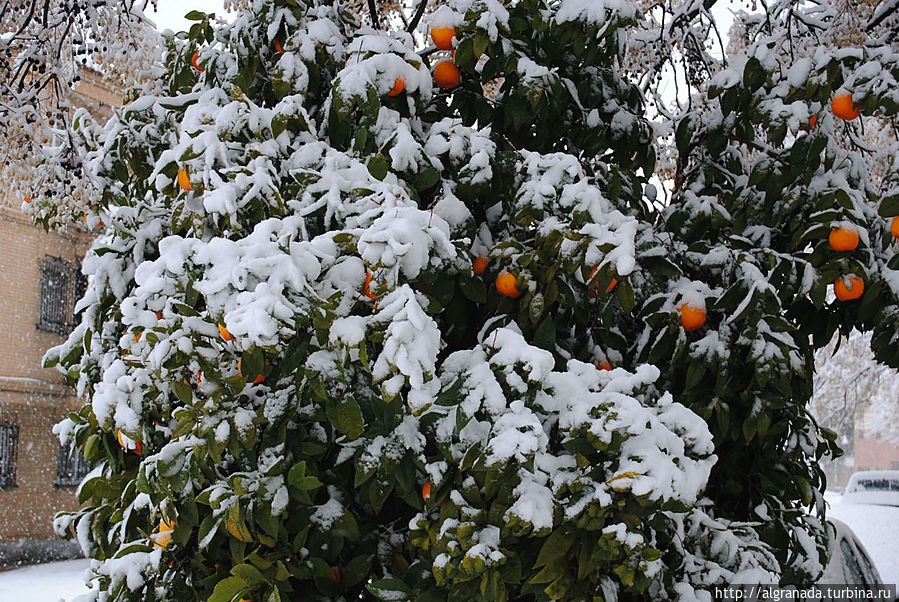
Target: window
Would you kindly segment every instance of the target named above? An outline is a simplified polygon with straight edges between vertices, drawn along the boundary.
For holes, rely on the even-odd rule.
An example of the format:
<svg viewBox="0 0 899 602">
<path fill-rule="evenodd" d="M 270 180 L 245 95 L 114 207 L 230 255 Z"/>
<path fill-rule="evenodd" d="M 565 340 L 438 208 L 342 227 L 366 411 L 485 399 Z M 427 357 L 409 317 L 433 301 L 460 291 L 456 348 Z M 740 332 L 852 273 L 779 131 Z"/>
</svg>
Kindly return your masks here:
<svg viewBox="0 0 899 602">
<path fill-rule="evenodd" d="M 42 262 L 41 273 L 40 303 L 38 329 L 62 335 L 67 334 L 74 326 L 74 319 L 73 312 L 75 301 L 83 294 L 85 286 L 84 279 L 79 270 L 61 258 L 55 257 L 46 257 Z"/>
<path fill-rule="evenodd" d="M 0 489 L 5 489 L 17 487 L 16 479 L 18 426 L 5 423 L 0 425 Z"/>
<path fill-rule="evenodd" d="M 77 487 L 90 470 L 91 467 L 78 448 L 73 449 L 71 445 L 60 445 L 58 459 L 56 485 L 62 487 Z"/>
</svg>

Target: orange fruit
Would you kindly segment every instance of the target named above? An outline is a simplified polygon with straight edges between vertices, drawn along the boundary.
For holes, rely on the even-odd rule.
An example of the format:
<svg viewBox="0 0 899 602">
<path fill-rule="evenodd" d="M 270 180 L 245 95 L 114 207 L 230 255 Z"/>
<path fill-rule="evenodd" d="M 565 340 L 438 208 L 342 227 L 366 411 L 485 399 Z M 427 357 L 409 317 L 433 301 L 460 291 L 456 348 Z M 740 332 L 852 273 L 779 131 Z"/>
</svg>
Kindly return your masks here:
<svg viewBox="0 0 899 602">
<path fill-rule="evenodd" d="M 136 333 L 133 338 L 134 340 L 134 342 L 139 342 L 140 339 L 142 335 L 142 331 L 140 331 Z"/>
<path fill-rule="evenodd" d="M 371 272 L 367 272 L 366 275 L 363 290 L 364 295 L 370 299 L 377 300 L 379 297 L 371 292 L 371 284 L 372 276 Z"/>
<path fill-rule="evenodd" d="M 141 455 L 142 447 L 142 442 L 133 440 L 118 429 L 116 438 L 120 446 L 127 451 L 134 451 L 137 455 Z"/>
<path fill-rule="evenodd" d="M 188 191 L 192 190 L 190 181 L 188 173 L 186 168 L 184 167 L 179 169 L 177 176 L 177 181 L 179 185 L 183 190 Z"/>
<path fill-rule="evenodd" d="M 891 233 L 893 237 L 899 238 L 899 215 L 893 218 L 891 225 Z"/>
<path fill-rule="evenodd" d="M 461 74 L 458 69 L 451 60 L 445 60 L 440 62 L 435 66 L 433 74 L 434 79 L 438 86 L 444 89 L 450 89 L 455 87 L 461 82 Z"/>
<path fill-rule="evenodd" d="M 706 310 L 692 306 L 685 302 L 676 309 L 681 314 L 680 323 L 686 332 L 690 332 L 698 329 L 703 326 L 706 320 Z"/>
<path fill-rule="evenodd" d="M 844 93 L 833 96 L 831 107 L 835 116 L 845 120 L 855 120 L 860 114 L 860 109 L 854 106 L 852 95 L 848 93 Z"/>
<path fill-rule="evenodd" d="M 192 57 L 191 62 L 192 66 L 198 71 L 202 72 L 206 69 L 200 65 L 198 61 L 199 61 L 199 55 L 198 53 L 194 53 Z"/>
<path fill-rule="evenodd" d="M 454 27 L 450 26 L 432 27 L 430 34 L 435 46 L 441 50 L 451 50 L 453 47 L 452 41 L 456 33 Z"/>
<path fill-rule="evenodd" d="M 600 296 L 599 289 L 599 283 L 595 282 L 592 287 L 588 294 L 591 298 L 595 298 Z M 618 283 L 617 279 L 613 277 L 608 286 L 606 287 L 605 292 L 611 291 Z M 593 269 L 590 275 L 590 279 L 592 280 L 598 270 L 598 266 Z"/>
<path fill-rule="evenodd" d="M 279 40 L 276 38 L 274 43 L 275 49 L 278 53 L 283 53 L 283 50 Z"/>
<path fill-rule="evenodd" d="M 429 479 L 424 485 L 422 489 L 422 497 L 426 502 L 430 498 L 431 494 L 431 482 Z"/>
<path fill-rule="evenodd" d="M 517 278 L 512 274 L 505 270 L 497 276 L 495 283 L 496 290 L 503 295 L 514 299 L 520 297 L 523 293 L 516 287 Z"/>
<path fill-rule="evenodd" d="M 25 195 L 24 198 L 24 203 L 26 204 L 30 203 L 31 199 L 31 197 L 27 195 Z"/>
<path fill-rule="evenodd" d="M 331 577 L 332 581 L 337 582 L 339 583 L 341 579 L 341 572 L 339 568 L 337 567 L 332 567 L 331 570 Z"/>
<path fill-rule="evenodd" d="M 473 272 L 476 276 L 480 276 L 485 270 L 489 262 L 488 258 L 484 256 L 478 256 L 473 260 L 472 264 L 472 268 Z"/>
<path fill-rule="evenodd" d="M 391 97 L 399 95 L 403 91 L 405 87 L 405 81 L 401 78 L 397 78 L 393 87 L 387 94 L 387 96 Z"/>
<path fill-rule="evenodd" d="M 835 281 L 833 286 L 836 297 L 841 301 L 852 300 L 860 298 L 864 291 L 864 281 L 858 277 L 854 275 L 840 278 Z M 849 281 L 849 286 L 845 285 L 847 280 Z"/>
<path fill-rule="evenodd" d="M 233 338 L 227 328 L 221 324 L 217 324 L 220 335 L 225 342 L 231 341 Z"/>
<path fill-rule="evenodd" d="M 815 114 L 810 117 L 809 124 L 809 129 L 813 128 L 816 124 L 818 116 Z"/>
<path fill-rule="evenodd" d="M 837 251 L 850 251 L 857 248 L 859 241 L 859 236 L 857 232 L 849 228 L 841 227 L 831 229 L 829 237 L 829 243 L 832 248 Z"/>
<path fill-rule="evenodd" d="M 596 364 L 597 369 L 601 370 L 602 371 L 611 371 L 612 369 L 611 363 L 605 360 L 601 361 Z"/>
</svg>

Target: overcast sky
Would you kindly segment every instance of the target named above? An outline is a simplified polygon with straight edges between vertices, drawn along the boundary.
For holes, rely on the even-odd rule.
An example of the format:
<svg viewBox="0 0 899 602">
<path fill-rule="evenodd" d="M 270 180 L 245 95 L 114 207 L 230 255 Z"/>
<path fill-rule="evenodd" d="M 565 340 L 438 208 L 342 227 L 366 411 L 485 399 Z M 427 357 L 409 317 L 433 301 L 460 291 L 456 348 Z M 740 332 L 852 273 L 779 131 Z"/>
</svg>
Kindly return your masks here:
<svg viewBox="0 0 899 602">
<path fill-rule="evenodd" d="M 147 15 L 157 26 L 159 30 L 171 29 L 176 31 L 189 29 L 190 22 L 184 19 L 184 15 L 193 10 L 198 10 L 209 13 L 213 11 L 217 15 L 226 15 L 223 6 L 223 0 L 158 0 L 158 11 L 153 11 L 148 8 Z"/>
</svg>

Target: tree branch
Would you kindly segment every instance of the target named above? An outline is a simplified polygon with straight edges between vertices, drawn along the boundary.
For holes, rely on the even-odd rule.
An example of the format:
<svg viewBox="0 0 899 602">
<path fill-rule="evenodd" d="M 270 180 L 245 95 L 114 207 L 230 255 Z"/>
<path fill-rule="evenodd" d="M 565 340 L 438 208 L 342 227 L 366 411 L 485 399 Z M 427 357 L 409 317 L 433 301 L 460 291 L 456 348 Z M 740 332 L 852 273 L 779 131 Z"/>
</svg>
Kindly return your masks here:
<svg viewBox="0 0 899 602">
<path fill-rule="evenodd" d="M 899 10 L 899 0 L 891 0 L 891 6 L 888 0 L 884 0 L 883 3 L 884 9 L 878 13 L 876 10 L 872 18 L 866 26 L 866 31 L 869 32 L 871 31 L 890 16 Z"/>
<path fill-rule="evenodd" d="M 376 29 L 380 29 L 380 25 L 377 7 L 376 4 L 376 0 L 368 0 L 368 5 L 373 27 Z"/>
<path fill-rule="evenodd" d="M 412 19 L 407 28 L 407 32 L 412 33 L 417 27 L 424 13 L 428 3 L 428 0 L 421 0 Z"/>
</svg>

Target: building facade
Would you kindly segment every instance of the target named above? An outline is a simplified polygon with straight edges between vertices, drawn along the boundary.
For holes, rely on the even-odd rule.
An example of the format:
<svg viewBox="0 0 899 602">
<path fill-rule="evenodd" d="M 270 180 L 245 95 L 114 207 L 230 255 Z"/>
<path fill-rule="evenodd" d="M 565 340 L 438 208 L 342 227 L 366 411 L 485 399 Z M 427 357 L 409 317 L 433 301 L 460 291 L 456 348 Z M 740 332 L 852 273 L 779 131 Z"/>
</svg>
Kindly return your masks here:
<svg viewBox="0 0 899 602">
<path fill-rule="evenodd" d="M 51 428 L 71 411 L 77 411 L 82 404 L 58 372 L 41 368 L 41 360 L 47 349 L 62 342 L 74 324 L 74 303 L 83 293 L 85 282 L 79 267 L 93 236 L 75 225 L 48 233 L 21 211 L 22 199 L 0 198 L 0 507 L 4 516 L 0 523 L 0 565 L 28 559 L 29 551 L 58 548 L 52 524 L 56 512 L 78 508 L 75 489 L 88 468 L 80 454 L 61 447 Z M 84 72 L 74 100 L 100 118 L 109 116 L 112 106 L 121 102 L 94 72 Z"/>
</svg>

